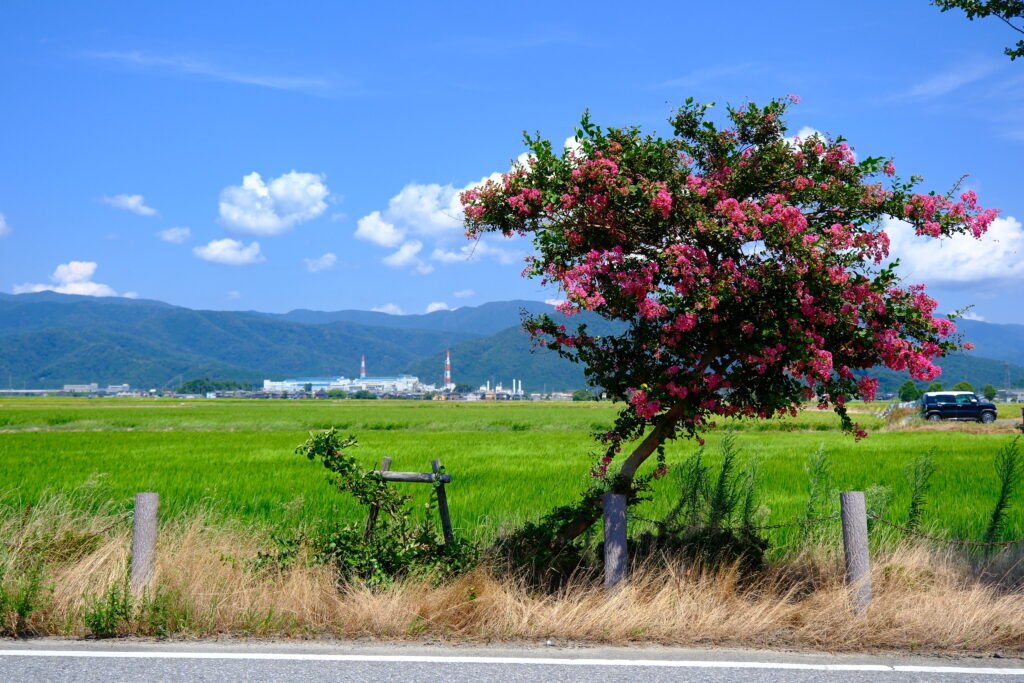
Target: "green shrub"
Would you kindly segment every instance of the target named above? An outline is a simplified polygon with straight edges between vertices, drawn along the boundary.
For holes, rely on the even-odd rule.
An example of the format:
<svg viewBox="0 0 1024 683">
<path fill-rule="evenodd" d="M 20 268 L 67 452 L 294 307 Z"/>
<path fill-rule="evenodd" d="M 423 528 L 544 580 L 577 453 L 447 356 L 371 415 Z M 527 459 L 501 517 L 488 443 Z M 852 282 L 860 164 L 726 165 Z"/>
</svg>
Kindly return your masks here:
<svg viewBox="0 0 1024 683">
<path fill-rule="evenodd" d="M 475 566 L 478 555 L 477 548 L 467 539 L 455 539 L 447 544 L 438 535 L 430 513 L 435 506 L 439 479 L 435 478 L 432 499 L 425 505 L 422 517 L 414 516 L 410 503 L 412 496 L 402 494 L 383 480 L 379 473 L 365 469 L 346 451 L 357 446 L 355 437 L 340 438 L 334 428 L 313 434 L 295 450 L 311 460 L 319 460 L 329 472 L 329 481 L 341 492 L 351 496 L 369 511 L 376 510 L 376 527 L 371 535 L 362 525 L 344 524 L 322 527 L 312 532 L 285 533 L 275 537 L 277 550 L 257 557 L 257 567 L 285 570 L 306 549 L 311 562 L 334 564 L 345 580 L 358 580 L 373 585 L 388 583 L 401 576 L 413 575 L 448 576 L 463 572 Z"/>
<path fill-rule="evenodd" d="M 86 600 L 86 604 L 82 611 L 82 618 L 91 635 L 100 638 L 112 637 L 124 631 L 132 618 L 133 602 L 126 578 L 122 584 L 114 584 L 108 589 L 103 597 L 92 595 Z"/>
</svg>

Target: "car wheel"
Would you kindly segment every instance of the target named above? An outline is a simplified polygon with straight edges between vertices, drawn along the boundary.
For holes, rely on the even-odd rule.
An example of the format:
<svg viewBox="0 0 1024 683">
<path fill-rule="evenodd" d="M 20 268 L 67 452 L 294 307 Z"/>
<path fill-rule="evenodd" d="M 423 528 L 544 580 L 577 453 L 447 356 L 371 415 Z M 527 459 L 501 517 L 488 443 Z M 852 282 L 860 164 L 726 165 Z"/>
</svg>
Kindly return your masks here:
<svg viewBox="0 0 1024 683">
<path fill-rule="evenodd" d="M 927 415 L 927 419 L 930 421 L 939 421 L 942 419 L 940 414 L 934 413 Z"/>
<path fill-rule="evenodd" d="M 989 412 L 981 414 L 980 422 L 988 424 L 994 422 L 996 417 L 993 413 Z"/>
</svg>

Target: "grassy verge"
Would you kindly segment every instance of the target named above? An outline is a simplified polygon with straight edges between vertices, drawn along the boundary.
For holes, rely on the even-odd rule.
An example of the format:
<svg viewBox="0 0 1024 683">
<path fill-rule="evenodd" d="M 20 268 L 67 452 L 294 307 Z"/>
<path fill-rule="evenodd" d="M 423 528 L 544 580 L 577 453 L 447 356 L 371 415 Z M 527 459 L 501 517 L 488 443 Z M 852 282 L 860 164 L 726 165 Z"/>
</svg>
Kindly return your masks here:
<svg viewBox="0 0 1024 683">
<path fill-rule="evenodd" d="M 250 562 L 269 540 L 259 527 L 223 523 L 201 515 L 170 520 L 161 527 L 155 583 L 143 596 L 132 597 L 124 589 L 130 542 L 123 511 L 105 506 L 88 514 L 62 497 L 46 497 L 38 506 L 15 515 L 8 509 L 0 522 L 1 587 L 0 629 L 7 634 L 90 635 L 307 637 L 316 636 L 400 638 L 423 637 L 480 641 L 553 638 L 606 643 L 649 642 L 684 645 L 791 646 L 853 651 L 865 649 L 1024 653 L 1024 594 L 1014 588 L 1019 573 L 1009 556 L 981 568 L 955 556 L 920 547 L 890 544 L 874 552 L 875 601 L 864 619 L 851 615 L 837 545 L 826 540 L 802 553 L 773 562 L 760 573 L 742 578 L 731 568 L 708 571 L 668 557 L 635 569 L 627 586 L 611 595 L 583 579 L 554 594 L 535 591 L 515 578 L 483 568 L 441 585 L 425 577 L 375 589 L 340 583 L 332 568 L 299 563 L 285 572 L 255 571 Z"/>
</svg>

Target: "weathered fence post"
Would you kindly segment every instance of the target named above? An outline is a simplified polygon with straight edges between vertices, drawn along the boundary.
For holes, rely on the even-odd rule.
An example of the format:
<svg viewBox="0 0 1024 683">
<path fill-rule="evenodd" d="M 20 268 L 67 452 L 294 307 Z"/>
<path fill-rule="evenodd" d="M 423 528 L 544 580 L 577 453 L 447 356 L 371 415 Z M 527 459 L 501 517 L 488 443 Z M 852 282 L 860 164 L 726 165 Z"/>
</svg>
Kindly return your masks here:
<svg viewBox="0 0 1024 683">
<path fill-rule="evenodd" d="M 449 544 L 453 543 L 454 539 L 446 496 L 445 486 L 443 482 L 439 482 L 436 486 L 438 506 L 445 543 Z M 440 472 L 441 466 L 440 460 L 434 459 L 432 462 L 432 471 L 436 475 Z"/>
<path fill-rule="evenodd" d="M 369 507 L 368 516 L 365 525 L 363 535 L 363 541 L 369 540 L 372 534 L 375 523 L 379 513 L 379 507 L 377 503 L 372 503 Z M 389 470 L 392 462 L 391 457 L 383 457 L 380 472 L 385 472 Z"/>
<path fill-rule="evenodd" d="M 159 502 L 159 493 L 146 493 L 136 493 L 135 500 L 130 577 L 130 584 L 133 591 L 137 593 L 148 586 L 154 573 L 156 555 L 157 517 Z"/>
<path fill-rule="evenodd" d="M 626 495 L 609 492 L 603 495 L 604 539 L 604 585 L 606 589 L 612 589 L 624 580 L 626 572 L 627 558 L 626 542 L 627 536 L 626 513 Z"/>
<path fill-rule="evenodd" d="M 852 590 L 852 599 L 855 612 L 861 614 L 865 612 L 872 596 L 869 560 L 866 506 L 864 493 L 860 491 L 840 493 L 842 531 L 844 546 L 846 576 L 847 582 Z"/>
</svg>

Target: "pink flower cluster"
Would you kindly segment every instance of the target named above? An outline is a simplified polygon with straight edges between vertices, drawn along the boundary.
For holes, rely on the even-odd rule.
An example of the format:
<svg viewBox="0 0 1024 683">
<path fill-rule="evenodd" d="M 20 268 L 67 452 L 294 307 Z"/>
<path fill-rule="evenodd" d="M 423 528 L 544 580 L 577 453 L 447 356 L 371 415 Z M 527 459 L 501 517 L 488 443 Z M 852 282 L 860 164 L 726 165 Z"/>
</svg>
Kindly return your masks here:
<svg viewBox="0 0 1024 683">
<path fill-rule="evenodd" d="M 628 401 L 632 404 L 638 416 L 647 420 L 653 419 L 661 410 L 661 403 L 658 399 L 651 400 L 643 390 L 634 390 Z"/>
</svg>

